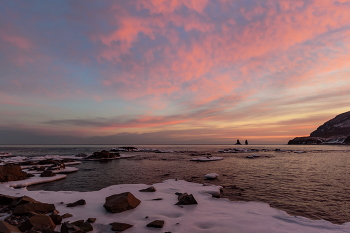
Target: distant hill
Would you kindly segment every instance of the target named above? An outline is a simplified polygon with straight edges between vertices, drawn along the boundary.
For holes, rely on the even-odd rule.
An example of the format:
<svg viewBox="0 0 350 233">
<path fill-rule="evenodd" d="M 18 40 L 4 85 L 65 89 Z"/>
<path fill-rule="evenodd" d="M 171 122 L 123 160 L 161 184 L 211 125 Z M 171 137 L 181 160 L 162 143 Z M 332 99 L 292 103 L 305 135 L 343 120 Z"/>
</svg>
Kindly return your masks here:
<svg viewBox="0 0 350 233">
<path fill-rule="evenodd" d="M 297 137 L 293 139 L 288 142 L 289 145 L 302 144 L 350 144 L 350 111 L 338 115 L 334 118 L 326 122 L 311 133 L 309 137 Z"/>
</svg>

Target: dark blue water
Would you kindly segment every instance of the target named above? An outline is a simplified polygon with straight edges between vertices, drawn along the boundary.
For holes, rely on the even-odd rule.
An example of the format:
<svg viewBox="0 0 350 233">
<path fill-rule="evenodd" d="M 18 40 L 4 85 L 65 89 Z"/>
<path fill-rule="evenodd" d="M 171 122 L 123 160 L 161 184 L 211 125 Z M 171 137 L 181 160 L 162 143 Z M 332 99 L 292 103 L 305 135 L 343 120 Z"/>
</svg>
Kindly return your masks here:
<svg viewBox="0 0 350 233">
<path fill-rule="evenodd" d="M 151 152 L 126 152 L 137 156 L 133 158 L 100 162 L 86 161 L 76 166 L 80 171 L 67 175 L 66 179 L 46 184 L 31 186 L 27 188 L 31 190 L 63 190 L 86 191 L 98 190 L 111 185 L 127 183 L 140 183 L 151 184 L 174 178 L 200 183 L 208 182 L 224 186 L 223 197 L 236 201 L 256 201 L 268 203 L 273 207 L 287 211 L 289 214 L 303 216 L 313 219 L 324 219 L 338 224 L 350 221 L 350 146 L 322 145 L 309 146 L 291 145 L 251 145 L 247 146 L 219 145 L 178 145 L 174 146 L 164 145 L 134 145 L 139 148 L 153 148 L 163 150 L 173 150 L 177 152 L 160 154 Z M 108 150 L 119 145 L 102 145 L 93 146 L 69 145 L 67 146 L 1 146 L 0 151 L 9 152 L 16 156 L 74 155 L 81 153 L 89 154 L 104 149 Z M 196 162 L 190 161 L 193 153 L 209 153 L 213 156 L 220 156 L 225 158 L 221 161 L 209 162 Z M 260 152 L 248 153 L 218 153 L 219 149 L 235 148 L 255 148 Z M 214 172 L 220 174 L 219 179 L 211 181 L 203 179 L 205 174 Z M 246 155 L 259 154 L 259 158 L 247 159 Z M 307 153 L 294 153 L 294 151 L 304 151 Z"/>
</svg>

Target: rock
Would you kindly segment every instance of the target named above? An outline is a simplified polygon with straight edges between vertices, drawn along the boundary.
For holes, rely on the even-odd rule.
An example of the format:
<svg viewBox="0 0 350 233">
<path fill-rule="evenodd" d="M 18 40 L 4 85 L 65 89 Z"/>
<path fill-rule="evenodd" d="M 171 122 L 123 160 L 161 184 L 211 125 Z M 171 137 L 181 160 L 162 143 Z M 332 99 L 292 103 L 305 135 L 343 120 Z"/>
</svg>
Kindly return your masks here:
<svg viewBox="0 0 350 233">
<path fill-rule="evenodd" d="M 123 231 L 132 227 L 134 225 L 126 224 L 128 223 L 123 223 L 113 222 L 112 224 L 111 222 L 112 228 L 112 230 L 115 231 Z"/>
<path fill-rule="evenodd" d="M 66 213 L 62 215 L 62 218 L 68 218 L 74 216 L 72 214 Z"/>
<path fill-rule="evenodd" d="M 51 216 L 50 214 L 50 217 L 54 223 L 56 225 L 60 225 L 62 221 L 63 218 L 61 217 L 63 216 L 57 215 L 52 214 Z"/>
<path fill-rule="evenodd" d="M 64 222 L 63 224 L 62 222 L 60 233 L 69 233 L 69 229 L 66 222 Z"/>
<path fill-rule="evenodd" d="M 92 223 L 94 223 L 96 220 L 96 218 L 89 218 L 88 217 L 87 222 Z"/>
<path fill-rule="evenodd" d="M 21 167 L 18 165 L 11 164 L 7 164 L 5 165 L 0 165 L 0 182 L 5 182 L 12 181 L 23 180 L 27 178 L 28 176 L 28 174 L 22 171 Z"/>
<path fill-rule="evenodd" d="M 105 150 L 100 151 L 102 152 L 94 152 L 91 156 L 85 157 L 88 159 L 111 159 L 115 158 L 120 157 L 120 154 L 118 153 L 111 153 Z"/>
<path fill-rule="evenodd" d="M 141 202 L 140 200 L 135 197 L 132 193 L 128 192 L 124 192 L 124 193 L 117 194 L 107 197 L 106 196 L 106 201 L 104 205 L 103 205 L 107 211 L 114 213 L 117 213 L 122 212 L 127 210 L 136 208 Z"/>
<path fill-rule="evenodd" d="M 51 177 L 57 175 L 50 170 L 46 170 L 42 172 L 40 176 L 43 177 Z"/>
<path fill-rule="evenodd" d="M 345 144 L 350 144 L 350 135 L 342 142 Z"/>
<path fill-rule="evenodd" d="M 14 204 L 16 205 L 21 205 L 29 203 L 42 203 L 28 196 L 23 196 L 21 197 L 16 201 L 18 202 Z"/>
<path fill-rule="evenodd" d="M 93 227 L 92 227 L 91 223 L 90 223 L 86 221 L 87 222 L 83 222 L 81 225 L 77 226 L 82 230 L 86 232 L 93 231 Z"/>
<path fill-rule="evenodd" d="M 219 174 L 215 173 L 210 173 L 203 176 L 207 179 L 215 179 L 219 177 Z"/>
<path fill-rule="evenodd" d="M 178 196 L 178 202 L 174 205 L 185 205 L 198 204 L 196 200 L 195 199 L 192 194 L 183 193 Z"/>
<path fill-rule="evenodd" d="M 3 233 L 21 232 L 18 228 L 4 221 L 0 221 L 0 232 Z"/>
<path fill-rule="evenodd" d="M 6 195 L 4 195 L 0 194 L 0 204 L 1 206 L 5 205 L 9 205 L 13 203 L 14 202 L 20 198 L 18 197 L 14 197 Z"/>
<path fill-rule="evenodd" d="M 25 204 L 16 206 L 13 211 L 13 214 L 18 215 L 22 215 L 27 214 L 31 212 L 43 214 L 45 214 L 53 212 L 55 209 L 55 205 L 51 204 L 43 203 L 27 203 Z"/>
<path fill-rule="evenodd" d="M 72 225 L 79 226 L 84 223 L 84 220 L 78 220 L 76 221 L 71 223 Z"/>
<path fill-rule="evenodd" d="M 83 199 L 81 199 L 77 201 L 76 202 L 67 204 L 67 207 L 74 207 L 78 205 L 85 205 L 86 203 L 87 202 Z"/>
<path fill-rule="evenodd" d="M 19 227 L 19 229 L 23 232 L 27 230 L 35 230 L 39 231 L 50 230 L 54 230 L 56 226 L 48 215 L 39 214 L 29 218 L 28 220 Z"/>
<path fill-rule="evenodd" d="M 241 145 L 240 141 L 237 139 L 237 141 L 235 145 Z"/>
<path fill-rule="evenodd" d="M 155 192 L 156 190 L 157 189 L 153 186 L 152 186 L 148 187 L 149 188 L 138 190 L 141 192 Z"/>
<path fill-rule="evenodd" d="M 147 227 L 160 228 L 162 228 L 164 224 L 164 221 L 162 220 L 155 220 L 152 222 L 147 224 Z"/>
</svg>

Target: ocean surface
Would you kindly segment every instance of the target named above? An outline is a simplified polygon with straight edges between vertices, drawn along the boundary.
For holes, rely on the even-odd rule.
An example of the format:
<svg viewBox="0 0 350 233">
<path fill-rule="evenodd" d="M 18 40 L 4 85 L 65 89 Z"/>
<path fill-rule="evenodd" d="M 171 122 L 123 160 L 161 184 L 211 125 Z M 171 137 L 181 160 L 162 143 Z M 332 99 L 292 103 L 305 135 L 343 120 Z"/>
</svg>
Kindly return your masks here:
<svg viewBox="0 0 350 233">
<path fill-rule="evenodd" d="M 161 150 L 174 150 L 170 153 L 138 152 L 120 152 L 123 154 L 136 155 L 132 158 L 104 161 L 84 161 L 78 165 L 73 165 L 80 171 L 67 175 L 66 179 L 39 185 L 29 186 L 27 190 L 76 191 L 92 191 L 118 184 L 135 183 L 152 184 L 161 182 L 168 179 L 179 179 L 199 183 L 210 183 L 224 187 L 222 197 L 235 201 L 252 201 L 268 203 L 273 207 L 287 212 L 291 215 L 302 216 L 312 219 L 324 219 L 333 223 L 340 224 L 350 221 L 350 146 L 338 145 L 238 145 L 132 145 L 138 148 L 149 148 Z M 46 146 L 39 145 L 31 146 L 14 146 L 0 146 L 0 152 L 8 152 L 15 156 L 73 155 L 81 153 L 91 154 L 96 151 L 107 150 L 123 145 L 74 145 Z M 224 157 L 224 160 L 208 162 L 194 162 L 189 160 L 209 153 L 212 156 Z M 221 153 L 217 151 L 230 148 L 245 149 L 256 149 L 256 152 L 242 153 Z M 217 173 L 221 175 L 215 180 L 205 180 L 204 175 L 210 173 Z M 259 155 L 260 157 L 249 159 L 245 157 L 251 155 Z M 306 153 L 296 153 L 302 151 Z"/>
</svg>

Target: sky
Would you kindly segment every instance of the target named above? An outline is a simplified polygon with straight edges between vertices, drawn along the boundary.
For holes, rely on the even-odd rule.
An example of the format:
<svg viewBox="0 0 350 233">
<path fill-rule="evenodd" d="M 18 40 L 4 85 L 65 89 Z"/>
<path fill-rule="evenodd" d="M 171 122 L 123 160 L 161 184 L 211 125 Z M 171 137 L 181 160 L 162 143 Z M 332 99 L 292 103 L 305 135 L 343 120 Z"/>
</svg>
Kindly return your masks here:
<svg viewBox="0 0 350 233">
<path fill-rule="evenodd" d="M 53 0 L 21 1 L 3 0 L 0 9 L 0 144 L 230 144 L 247 139 L 252 144 L 284 144 L 295 137 L 308 135 L 319 126 L 339 114 L 350 110 L 350 0 L 145 0 L 83 1 Z"/>
</svg>

